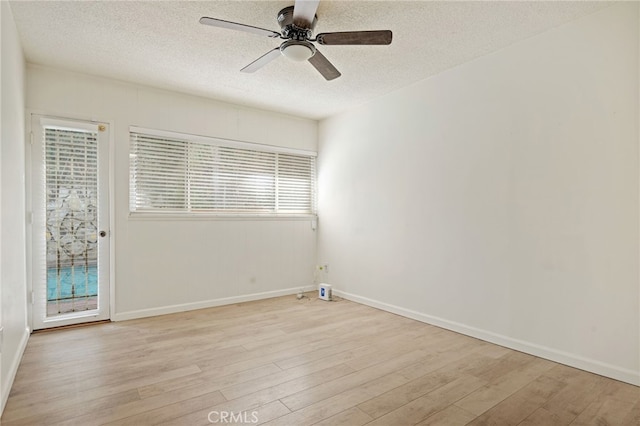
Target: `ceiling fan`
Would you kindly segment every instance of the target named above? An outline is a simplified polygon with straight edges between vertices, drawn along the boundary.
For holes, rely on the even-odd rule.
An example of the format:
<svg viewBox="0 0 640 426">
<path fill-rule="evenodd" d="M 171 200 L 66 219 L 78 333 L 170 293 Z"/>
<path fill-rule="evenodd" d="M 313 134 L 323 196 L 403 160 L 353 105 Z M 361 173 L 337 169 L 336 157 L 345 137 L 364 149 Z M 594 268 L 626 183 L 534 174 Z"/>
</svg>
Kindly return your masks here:
<svg viewBox="0 0 640 426">
<path fill-rule="evenodd" d="M 313 31 L 317 22 L 316 12 L 320 0 L 295 0 L 294 6 L 290 6 L 283 9 L 277 14 L 277 20 L 281 28 L 281 32 L 274 31 L 248 25 L 207 17 L 203 17 L 199 20 L 201 24 L 247 32 L 272 38 L 277 38 L 285 40 L 281 45 L 268 52 L 242 69 L 240 72 L 253 73 L 281 55 L 296 61 L 303 61 L 308 60 L 320 73 L 327 80 L 332 80 L 340 76 L 340 73 L 322 53 L 315 47 L 314 42 L 323 45 L 389 45 L 393 39 L 391 30 L 338 32 L 322 33 L 313 38 Z"/>
</svg>

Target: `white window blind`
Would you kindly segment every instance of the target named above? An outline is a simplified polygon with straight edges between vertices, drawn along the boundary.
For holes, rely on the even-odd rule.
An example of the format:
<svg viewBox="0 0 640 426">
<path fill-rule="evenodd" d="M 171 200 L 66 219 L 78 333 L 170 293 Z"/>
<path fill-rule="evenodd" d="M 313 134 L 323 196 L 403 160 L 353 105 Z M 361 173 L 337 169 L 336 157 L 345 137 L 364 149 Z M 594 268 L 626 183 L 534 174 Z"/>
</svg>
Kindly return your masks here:
<svg viewBox="0 0 640 426">
<path fill-rule="evenodd" d="M 130 198 L 130 212 L 204 213 L 238 215 L 265 215 L 270 216 L 315 215 L 315 156 L 285 152 L 257 145 L 167 133 L 149 134 L 138 131 L 131 131 Z"/>
</svg>

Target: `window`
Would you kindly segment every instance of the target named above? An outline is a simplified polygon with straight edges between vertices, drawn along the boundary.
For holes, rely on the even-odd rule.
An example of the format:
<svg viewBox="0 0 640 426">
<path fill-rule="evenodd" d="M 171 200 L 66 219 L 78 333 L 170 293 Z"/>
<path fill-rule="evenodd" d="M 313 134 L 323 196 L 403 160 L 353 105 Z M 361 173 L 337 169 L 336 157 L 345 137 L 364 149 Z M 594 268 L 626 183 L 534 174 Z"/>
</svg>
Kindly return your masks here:
<svg viewBox="0 0 640 426">
<path fill-rule="evenodd" d="M 306 216 L 315 214 L 315 153 L 293 150 L 282 148 L 151 130 L 132 127 L 130 131 L 130 212 L 135 213 L 182 213 L 259 216 Z"/>
</svg>

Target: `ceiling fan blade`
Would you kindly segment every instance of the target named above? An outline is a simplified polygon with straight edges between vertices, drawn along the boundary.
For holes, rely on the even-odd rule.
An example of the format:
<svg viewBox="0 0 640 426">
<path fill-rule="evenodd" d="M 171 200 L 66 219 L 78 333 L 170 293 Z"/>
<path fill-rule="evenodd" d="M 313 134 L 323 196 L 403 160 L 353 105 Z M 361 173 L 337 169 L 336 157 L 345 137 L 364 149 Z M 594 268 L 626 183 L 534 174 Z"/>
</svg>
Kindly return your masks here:
<svg viewBox="0 0 640 426">
<path fill-rule="evenodd" d="M 310 58 L 308 60 L 320 73 L 326 80 L 330 81 L 341 76 L 341 74 L 326 57 L 316 50 L 315 54 Z"/>
<path fill-rule="evenodd" d="M 311 28 L 319 4 L 319 0 L 296 0 L 294 5 L 293 18 L 293 23 L 297 26 L 301 28 Z"/>
<path fill-rule="evenodd" d="M 249 73 L 253 73 L 281 55 L 280 48 L 278 47 L 270 51 L 265 54 L 242 69 L 241 68 L 241 72 Z"/>
<path fill-rule="evenodd" d="M 391 44 L 392 38 L 392 31 L 388 30 L 382 30 L 378 31 L 361 31 L 324 33 L 318 34 L 316 38 L 318 43 L 322 45 L 387 45 Z"/>
<path fill-rule="evenodd" d="M 211 26 L 221 28 L 236 30 L 274 38 L 277 38 L 281 36 L 280 33 L 266 29 L 261 28 L 237 23 L 208 17 L 203 17 L 198 21 L 202 24 Z"/>
</svg>

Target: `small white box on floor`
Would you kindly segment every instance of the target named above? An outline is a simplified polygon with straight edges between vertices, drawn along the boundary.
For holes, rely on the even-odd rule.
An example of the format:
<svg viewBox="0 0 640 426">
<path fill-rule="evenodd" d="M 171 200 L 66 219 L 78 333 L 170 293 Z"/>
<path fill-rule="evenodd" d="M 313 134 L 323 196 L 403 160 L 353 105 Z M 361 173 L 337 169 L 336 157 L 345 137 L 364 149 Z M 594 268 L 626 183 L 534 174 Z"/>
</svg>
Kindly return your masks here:
<svg viewBox="0 0 640 426">
<path fill-rule="evenodd" d="M 332 294 L 331 285 L 327 284 L 319 284 L 319 295 L 318 297 L 323 300 L 330 301 L 332 297 Z"/>
</svg>

